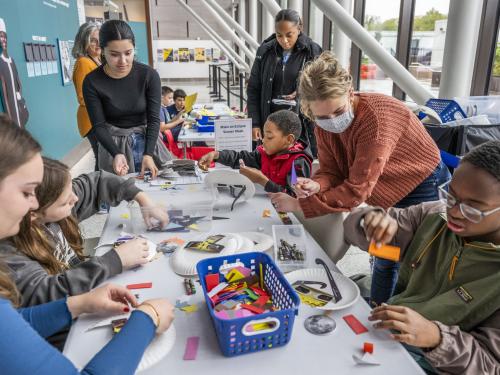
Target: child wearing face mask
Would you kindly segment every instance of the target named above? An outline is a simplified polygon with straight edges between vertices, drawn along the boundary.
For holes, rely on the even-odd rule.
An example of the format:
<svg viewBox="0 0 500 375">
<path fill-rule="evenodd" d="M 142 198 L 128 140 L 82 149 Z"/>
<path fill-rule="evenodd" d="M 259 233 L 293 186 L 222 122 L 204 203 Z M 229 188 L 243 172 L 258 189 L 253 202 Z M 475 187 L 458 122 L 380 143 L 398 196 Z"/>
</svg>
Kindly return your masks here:
<svg viewBox="0 0 500 375">
<path fill-rule="evenodd" d="M 311 172 L 312 156 L 308 148 L 302 141 L 298 140 L 301 132 L 301 123 L 299 118 L 295 113 L 288 110 L 281 110 L 270 114 L 264 126 L 264 137 L 261 144 L 252 152 L 243 151 L 239 152 L 227 150 L 213 151 L 203 156 L 199 162 L 200 167 L 206 170 L 213 160 L 225 165 L 240 169 L 240 173 L 248 177 L 252 182 L 262 185 L 267 193 L 283 192 L 295 196 L 292 178 L 292 169 L 294 169 L 297 177 L 309 177 Z"/>
<path fill-rule="evenodd" d="M 0 243 L 0 249 L 4 255 L 4 261 L 12 272 L 12 278 L 21 294 L 20 306 L 30 306 L 48 302 L 70 295 L 75 295 L 87 292 L 107 279 L 125 270 L 147 263 L 148 245 L 146 239 L 135 239 L 121 245 L 98 257 L 84 257 L 83 252 L 83 241 L 77 223 L 98 212 L 100 200 L 116 207 L 123 200 L 135 200 L 142 206 L 153 206 L 151 199 L 134 185 L 134 179 L 125 180 L 113 174 L 103 171 L 82 175 L 72 180 L 67 166 L 55 160 L 44 158 L 44 173 L 42 182 L 36 189 L 36 196 L 39 203 L 39 208 L 27 214 L 21 224 L 21 229 L 18 234 Z M 166 225 L 169 216 L 159 210 L 151 215 Z"/>
</svg>

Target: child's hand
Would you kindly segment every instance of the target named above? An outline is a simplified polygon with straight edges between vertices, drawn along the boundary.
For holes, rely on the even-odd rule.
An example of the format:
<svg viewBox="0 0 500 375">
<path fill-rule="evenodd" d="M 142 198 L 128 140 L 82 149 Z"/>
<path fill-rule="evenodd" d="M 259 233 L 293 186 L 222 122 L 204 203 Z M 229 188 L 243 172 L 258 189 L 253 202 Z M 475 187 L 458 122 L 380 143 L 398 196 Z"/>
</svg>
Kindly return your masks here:
<svg viewBox="0 0 500 375">
<path fill-rule="evenodd" d="M 207 171 L 211 164 L 214 160 L 218 159 L 218 152 L 216 151 L 211 151 L 200 158 L 198 162 L 198 165 L 202 170 Z"/>
<path fill-rule="evenodd" d="M 113 159 L 113 169 L 116 175 L 123 176 L 128 173 L 129 168 L 125 155 L 121 154 L 117 154 Z"/>
<path fill-rule="evenodd" d="M 321 187 L 319 183 L 313 180 L 308 178 L 298 177 L 297 182 L 294 187 L 294 190 L 297 196 L 297 198 L 304 198 L 317 193 L 319 192 Z"/>
<path fill-rule="evenodd" d="M 158 324 L 156 332 L 161 333 L 165 331 L 169 328 L 171 324 L 174 319 L 174 307 L 167 299 L 163 298 L 158 298 L 154 299 L 146 300 L 143 304 L 139 305 L 138 309 L 144 312 L 149 315 L 155 324 Z M 159 322 L 157 321 L 159 316 Z"/>
<path fill-rule="evenodd" d="M 115 248 L 115 250 L 120 258 L 121 262 L 124 269 L 129 269 L 135 267 L 135 266 L 144 264 L 148 262 L 149 250 L 149 246 L 147 240 L 143 238 L 135 238 L 137 239 L 130 240 L 122 244 Z"/>
<path fill-rule="evenodd" d="M 285 193 L 271 193 L 267 195 L 271 198 L 272 204 L 278 212 L 292 212 L 301 211 L 301 208 L 298 199 L 292 197 Z"/>
<path fill-rule="evenodd" d="M 89 292 L 75 296 L 71 296 L 67 298 L 67 307 L 71 314 L 73 319 L 85 313 L 98 313 L 119 314 L 130 311 L 129 303 L 133 307 L 137 306 L 137 301 L 134 295 L 127 289 L 125 287 L 111 284 L 107 284 L 96 288 Z"/>
<path fill-rule="evenodd" d="M 439 327 L 433 322 L 427 319 L 415 311 L 407 307 L 383 304 L 375 308 L 367 320 L 374 321 L 380 321 L 373 326 L 378 329 L 387 329 L 399 331 L 399 333 L 391 335 L 393 339 L 410 345 L 422 348 L 427 348 L 431 349 L 437 347 L 441 341 L 441 335 Z"/>
<path fill-rule="evenodd" d="M 377 246 L 388 243 L 392 240 L 395 235 L 397 231 L 398 227 L 397 221 L 391 217 L 387 213 L 379 211 L 369 211 L 364 217 L 364 228 L 367 240 L 375 242 Z"/>
<path fill-rule="evenodd" d="M 252 182 L 265 186 L 269 179 L 259 170 L 257 169 L 245 166 L 240 166 L 239 170 L 241 174 L 249 178 Z"/>
</svg>

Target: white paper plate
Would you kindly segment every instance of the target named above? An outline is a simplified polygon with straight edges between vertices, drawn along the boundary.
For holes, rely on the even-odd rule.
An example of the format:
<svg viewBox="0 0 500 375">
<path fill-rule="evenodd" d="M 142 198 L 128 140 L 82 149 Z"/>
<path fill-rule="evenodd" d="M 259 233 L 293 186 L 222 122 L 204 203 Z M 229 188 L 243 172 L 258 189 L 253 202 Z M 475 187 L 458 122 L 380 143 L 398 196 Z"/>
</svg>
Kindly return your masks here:
<svg viewBox="0 0 500 375">
<path fill-rule="evenodd" d="M 167 331 L 163 333 L 156 336 L 146 350 L 138 366 L 137 371 L 138 372 L 145 370 L 149 368 L 157 363 L 162 359 L 170 352 L 174 345 L 176 340 L 176 333 L 175 326 L 172 324 Z"/>
<path fill-rule="evenodd" d="M 175 251 L 170 259 L 172 268 L 173 268 L 174 272 L 182 276 L 196 276 L 196 266 L 199 261 L 210 258 L 226 255 L 233 255 L 240 247 L 244 246 L 244 240 L 242 236 L 231 233 L 223 234 L 227 237 L 223 239 L 218 244 L 224 245 L 224 249 L 218 253 L 208 253 L 200 251 L 187 250 L 183 247 Z M 206 239 L 210 234 L 204 233 L 187 241 L 186 244 L 190 241 L 197 241 Z M 214 233 L 215 235 L 219 233 Z"/>
<path fill-rule="evenodd" d="M 237 252 L 248 252 L 252 251 L 257 252 L 264 252 L 269 250 L 273 248 L 274 244 L 272 236 L 268 235 L 264 233 L 256 232 L 241 232 L 240 235 L 248 239 L 252 242 L 251 250 L 243 248 Z"/>
<path fill-rule="evenodd" d="M 166 356 L 170 352 L 174 345 L 176 340 L 176 330 L 173 323 L 166 332 L 155 336 L 146 349 L 138 366 L 137 372 L 145 370 L 156 364 Z M 77 367 L 81 369 L 106 345 L 108 341 L 112 339 L 111 327 L 109 325 L 105 327 L 95 328 L 90 331 L 85 331 L 85 333 L 96 335 L 99 337 L 106 338 L 105 340 L 97 339 L 96 341 L 97 345 L 93 346 L 88 346 L 83 349 L 78 356 L 70 359 Z M 120 317 L 115 316 L 108 319 L 110 321 Z M 103 331 L 95 332 L 97 330 L 101 330 Z M 98 322 L 100 323 L 105 320 Z"/>
<path fill-rule="evenodd" d="M 340 310 L 351 306 L 357 301 L 360 295 L 359 287 L 349 278 L 340 273 L 335 272 L 331 272 L 337 286 L 343 298 L 338 302 L 328 302 L 324 307 L 315 307 L 322 310 Z M 286 279 L 292 284 L 295 282 L 300 280 L 305 281 L 312 281 L 323 282 L 328 286 L 324 289 L 321 289 L 330 294 L 332 293 L 329 281 L 326 273 L 323 268 L 309 268 L 295 271 L 285 274 Z M 312 286 L 316 289 L 319 289 L 317 286 Z"/>
</svg>

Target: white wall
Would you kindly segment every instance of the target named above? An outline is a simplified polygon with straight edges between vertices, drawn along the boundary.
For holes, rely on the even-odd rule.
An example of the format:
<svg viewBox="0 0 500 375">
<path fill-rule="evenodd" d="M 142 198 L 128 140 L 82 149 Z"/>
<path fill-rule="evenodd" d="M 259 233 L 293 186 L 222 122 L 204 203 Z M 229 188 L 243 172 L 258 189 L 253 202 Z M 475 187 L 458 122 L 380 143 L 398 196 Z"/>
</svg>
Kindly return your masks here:
<svg viewBox="0 0 500 375">
<path fill-rule="evenodd" d="M 153 40 L 153 48 L 154 66 L 161 78 L 209 78 L 209 64 L 214 62 L 196 62 L 192 61 L 188 62 L 180 62 L 176 61 L 172 62 L 158 62 L 157 57 L 157 49 L 170 48 L 176 49 L 181 48 L 187 48 L 191 49 L 198 48 L 219 48 L 212 40 Z M 223 63 L 228 63 L 229 61 L 227 57 Z"/>
</svg>

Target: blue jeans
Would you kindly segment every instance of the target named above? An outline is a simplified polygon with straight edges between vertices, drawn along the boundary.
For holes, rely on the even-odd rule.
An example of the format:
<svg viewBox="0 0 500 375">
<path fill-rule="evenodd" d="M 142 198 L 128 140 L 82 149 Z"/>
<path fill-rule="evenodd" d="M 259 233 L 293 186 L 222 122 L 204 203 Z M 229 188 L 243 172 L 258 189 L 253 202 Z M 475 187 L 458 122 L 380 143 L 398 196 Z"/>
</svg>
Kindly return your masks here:
<svg viewBox="0 0 500 375">
<path fill-rule="evenodd" d="M 399 267 L 399 263 L 375 257 L 373 267 L 370 302 L 373 305 L 378 305 L 388 300 L 393 295 L 397 280 Z M 442 161 L 434 171 L 419 185 L 409 194 L 394 206 L 398 208 L 403 208 L 429 201 L 434 201 L 439 199 L 438 190 L 438 186 L 450 180 L 451 176 L 449 171 Z"/>
<path fill-rule="evenodd" d="M 143 134 L 139 133 L 133 133 L 129 136 L 132 141 L 132 148 L 134 163 L 135 172 L 139 173 L 141 171 L 142 165 L 142 161 L 145 149 L 145 137 Z"/>
</svg>

